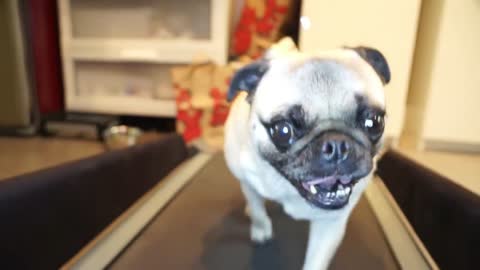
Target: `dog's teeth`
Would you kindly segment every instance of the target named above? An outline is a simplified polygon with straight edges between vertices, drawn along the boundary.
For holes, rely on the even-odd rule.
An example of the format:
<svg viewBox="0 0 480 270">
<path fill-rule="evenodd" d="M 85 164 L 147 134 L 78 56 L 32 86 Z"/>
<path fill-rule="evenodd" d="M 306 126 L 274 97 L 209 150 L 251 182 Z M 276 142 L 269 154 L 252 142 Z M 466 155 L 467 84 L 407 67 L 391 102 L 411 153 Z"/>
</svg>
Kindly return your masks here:
<svg viewBox="0 0 480 270">
<path fill-rule="evenodd" d="M 344 190 L 344 186 L 341 184 L 338 185 L 338 190 Z"/>
<path fill-rule="evenodd" d="M 346 189 L 345 190 L 347 194 L 349 194 L 351 190 L 351 188 L 350 187 L 346 187 Z"/>
<path fill-rule="evenodd" d="M 314 185 L 310 185 L 310 191 L 312 194 L 316 194 L 317 192 L 317 191 Z"/>
</svg>

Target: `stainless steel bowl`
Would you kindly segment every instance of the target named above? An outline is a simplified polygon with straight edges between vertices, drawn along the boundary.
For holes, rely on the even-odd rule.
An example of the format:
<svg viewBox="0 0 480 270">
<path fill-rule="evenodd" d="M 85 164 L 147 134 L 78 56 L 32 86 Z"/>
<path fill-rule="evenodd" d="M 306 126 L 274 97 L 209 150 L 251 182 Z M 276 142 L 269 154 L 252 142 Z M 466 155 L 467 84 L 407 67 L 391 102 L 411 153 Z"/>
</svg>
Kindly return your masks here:
<svg viewBox="0 0 480 270">
<path fill-rule="evenodd" d="M 123 148 L 135 145 L 138 141 L 143 132 L 139 128 L 131 127 L 123 125 L 113 126 L 105 130 L 104 135 L 103 133 L 104 138 L 104 142 L 107 148 L 111 150 Z"/>
</svg>

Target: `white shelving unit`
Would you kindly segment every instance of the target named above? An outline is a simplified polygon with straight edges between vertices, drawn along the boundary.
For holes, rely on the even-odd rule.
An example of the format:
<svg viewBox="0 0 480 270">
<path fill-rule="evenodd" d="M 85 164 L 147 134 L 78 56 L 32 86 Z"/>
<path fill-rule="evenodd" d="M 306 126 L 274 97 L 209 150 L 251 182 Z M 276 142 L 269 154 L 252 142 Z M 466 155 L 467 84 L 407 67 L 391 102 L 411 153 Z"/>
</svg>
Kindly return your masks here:
<svg viewBox="0 0 480 270">
<path fill-rule="evenodd" d="M 112 114 L 175 117 L 176 111 L 173 91 L 170 87 L 168 68 L 173 65 L 190 64 L 194 59 L 207 58 L 219 64 L 226 64 L 227 58 L 231 0 L 225 0 L 87 0 L 58 0 L 66 107 L 68 111 Z"/>
</svg>

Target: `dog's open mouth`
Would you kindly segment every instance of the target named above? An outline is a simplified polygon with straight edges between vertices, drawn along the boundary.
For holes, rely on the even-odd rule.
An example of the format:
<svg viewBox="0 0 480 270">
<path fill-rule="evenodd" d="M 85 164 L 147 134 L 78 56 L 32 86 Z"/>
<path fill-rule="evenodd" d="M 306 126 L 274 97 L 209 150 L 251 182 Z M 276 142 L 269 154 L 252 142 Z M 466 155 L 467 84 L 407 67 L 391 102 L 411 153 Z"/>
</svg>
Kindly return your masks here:
<svg viewBox="0 0 480 270">
<path fill-rule="evenodd" d="M 310 202 L 316 206 L 326 209 L 339 209 L 346 205 L 348 202 L 354 186 L 357 181 L 353 181 L 351 177 L 334 175 L 320 178 L 316 178 L 308 181 L 302 181 L 300 186 L 304 189 L 302 193 L 306 198 Z"/>
</svg>

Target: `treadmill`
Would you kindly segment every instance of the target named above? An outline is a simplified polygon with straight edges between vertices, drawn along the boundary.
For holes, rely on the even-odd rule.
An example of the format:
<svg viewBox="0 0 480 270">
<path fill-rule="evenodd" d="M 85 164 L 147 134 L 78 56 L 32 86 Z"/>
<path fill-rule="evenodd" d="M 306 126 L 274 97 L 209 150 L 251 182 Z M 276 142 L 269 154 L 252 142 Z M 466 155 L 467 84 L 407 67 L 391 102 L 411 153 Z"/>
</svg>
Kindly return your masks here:
<svg viewBox="0 0 480 270">
<path fill-rule="evenodd" d="M 66 269 L 112 269 L 116 270 L 129 269 L 230 269 L 266 269 L 297 270 L 302 268 L 308 235 L 308 222 L 296 221 L 286 215 L 278 204 L 272 203 L 266 205 L 272 220 L 274 232 L 274 239 L 262 244 L 253 244 L 249 237 L 249 219 L 244 213 L 245 203 L 238 181 L 230 174 L 221 153 L 199 153 L 184 162 L 147 193 L 62 267 Z M 345 236 L 343 241 L 328 269 L 439 269 L 434 261 L 412 228 L 378 175 L 372 181 L 350 217 Z"/>
</svg>

